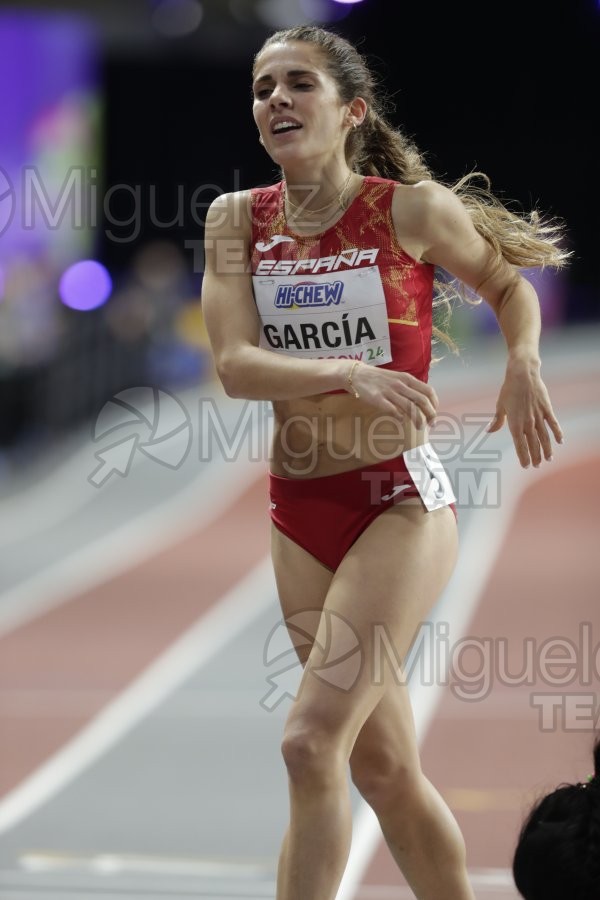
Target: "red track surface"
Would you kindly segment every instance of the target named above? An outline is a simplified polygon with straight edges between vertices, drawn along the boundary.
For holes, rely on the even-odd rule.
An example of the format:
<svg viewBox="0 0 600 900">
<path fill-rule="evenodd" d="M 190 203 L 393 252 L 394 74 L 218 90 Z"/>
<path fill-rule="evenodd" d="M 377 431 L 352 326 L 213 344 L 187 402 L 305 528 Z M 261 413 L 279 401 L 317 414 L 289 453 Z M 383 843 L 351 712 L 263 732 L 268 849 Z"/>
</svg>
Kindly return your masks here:
<svg viewBox="0 0 600 900">
<path fill-rule="evenodd" d="M 130 570 L 80 595 L 0 638 L 0 733 L 2 737 L 2 764 L 0 768 L 0 796 L 13 788 L 85 726 L 102 708 L 251 569 L 268 552 L 267 479 L 261 478 L 213 523 Z M 15 715 L 13 711 L 33 703 L 39 709 L 41 697 L 49 717 Z M 226 547 L 235 547 L 235 553 L 224 553 Z"/>
<path fill-rule="evenodd" d="M 538 653 L 534 684 L 510 686 L 494 675 L 488 697 L 477 700 L 460 700 L 447 687 L 422 749 L 423 769 L 449 802 L 466 837 L 470 867 L 509 868 L 515 840 L 524 814 L 535 798 L 563 781 L 584 779 L 590 767 L 593 718 L 576 723 L 571 713 L 557 712 L 557 727 L 549 732 L 541 729 L 540 708 L 529 705 L 533 694 L 566 692 L 572 694 L 597 692 L 600 683 L 597 671 L 591 684 L 581 685 L 583 654 L 577 653 L 580 674 L 570 686 L 556 686 L 547 680 L 565 673 L 564 669 L 542 664 Z M 546 639 L 561 637 L 580 647 L 580 622 L 592 623 L 593 647 L 600 645 L 600 625 L 597 608 L 597 587 L 600 577 L 597 522 L 600 499 L 599 456 L 553 473 L 550 467 L 524 494 L 467 634 L 479 640 L 504 638 L 509 649 L 507 672 L 517 676 L 526 662 L 525 637 L 534 638 L 538 650 Z M 382 842 L 363 880 L 364 885 L 404 884 L 386 846 Z M 473 654 L 463 662 L 461 672 L 480 672 L 481 658 Z M 517 897 L 516 892 L 498 892 L 496 896 L 486 892 L 485 897 Z"/>
<path fill-rule="evenodd" d="M 265 478 L 260 478 L 215 522 L 126 573 L 80 595 L 0 638 L 0 732 L 3 738 L 0 795 L 6 794 L 69 740 L 227 590 L 237 583 L 268 550 Z M 547 790 L 563 779 L 579 779 L 588 772 L 592 727 L 568 732 L 560 719 L 556 730 L 545 732 L 540 729 L 540 711 L 529 704 L 532 693 L 597 691 L 598 685 L 557 687 L 544 682 L 538 671 L 535 685 L 507 686 L 494 679 L 488 696 L 473 703 L 456 699 L 447 687 L 424 744 L 422 757 L 426 773 L 448 798 L 466 837 L 471 867 L 508 867 L 519 823 L 534 794 Z M 600 499 L 599 458 L 592 456 L 582 464 L 553 469 L 547 464 L 542 478 L 532 472 L 532 484 L 521 500 L 468 632 L 479 639 L 505 637 L 509 648 L 509 670 L 516 673 L 522 667 L 525 637 L 535 638 L 538 647 L 545 638 L 560 636 L 579 644 L 579 622 L 594 622 L 593 644 L 600 643 L 594 588 L 600 574 L 596 512 Z M 582 378 L 551 388 L 555 408 L 573 403 L 583 407 L 597 400 L 598 386 Z M 363 880 L 367 885 L 402 884 L 386 847 L 380 846 Z M 460 404 L 460 412 L 493 410 L 489 396 Z M 41 698 L 50 715 L 16 715 L 30 703 L 38 710 Z M 223 547 L 236 547 L 224 566 Z M 505 891 L 485 898 L 517 896 Z"/>
</svg>

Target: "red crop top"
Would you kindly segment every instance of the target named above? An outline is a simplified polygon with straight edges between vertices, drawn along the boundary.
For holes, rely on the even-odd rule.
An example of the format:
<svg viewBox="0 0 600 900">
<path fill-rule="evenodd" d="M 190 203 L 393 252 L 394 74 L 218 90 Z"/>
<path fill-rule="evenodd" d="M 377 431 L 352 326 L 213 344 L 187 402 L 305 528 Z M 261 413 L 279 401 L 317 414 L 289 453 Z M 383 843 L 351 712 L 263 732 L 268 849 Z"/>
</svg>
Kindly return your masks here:
<svg viewBox="0 0 600 900">
<path fill-rule="evenodd" d="M 423 381 L 427 381 L 431 355 L 433 265 L 416 262 L 405 252 L 397 241 L 391 215 L 391 205 L 396 182 L 367 175 L 358 193 L 340 220 L 330 228 L 316 236 L 299 236 L 287 227 L 283 208 L 284 182 L 251 191 L 252 213 L 251 269 L 254 295 L 261 322 L 260 347 L 299 357 L 357 359 L 366 363 L 409 373 Z"/>
</svg>

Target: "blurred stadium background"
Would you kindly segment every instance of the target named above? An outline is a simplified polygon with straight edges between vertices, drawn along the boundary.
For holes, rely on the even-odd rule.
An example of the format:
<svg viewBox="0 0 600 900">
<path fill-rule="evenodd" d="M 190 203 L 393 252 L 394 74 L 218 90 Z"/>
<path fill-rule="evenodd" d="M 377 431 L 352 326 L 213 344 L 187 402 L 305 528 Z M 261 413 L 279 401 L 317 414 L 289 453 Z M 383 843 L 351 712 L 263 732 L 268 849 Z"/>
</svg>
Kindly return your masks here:
<svg viewBox="0 0 600 900">
<path fill-rule="evenodd" d="M 234 467 L 206 439 L 217 423 L 230 438 L 248 410 L 216 385 L 202 318 L 203 223 L 207 207 L 217 194 L 277 180 L 276 170 L 258 143 L 251 112 L 250 71 L 253 56 L 271 29 L 308 21 L 332 25 L 369 55 L 395 108 L 390 115 L 426 151 L 433 170 L 448 183 L 475 169 L 486 171 L 500 197 L 564 220 L 573 261 L 566 272 L 529 273 L 539 290 L 544 322 L 544 372 L 567 440 L 543 472 L 519 472 L 506 428 L 486 441 L 483 456 L 469 455 L 478 426 L 493 410 L 505 354 L 495 321 L 485 306 L 456 308 L 451 331 L 463 348 L 463 362 L 449 357 L 431 374 L 446 411 L 465 427 L 448 469 L 469 488 L 458 519 L 463 550 L 455 578 L 431 616 L 440 625 L 447 616 L 454 641 L 464 634 L 509 638 L 515 673 L 524 634 L 539 642 L 560 635 L 579 647 L 597 623 L 600 403 L 597 128 L 600 9 L 597 0 L 506 0 L 502 4 L 342 0 L 23 0 L 0 4 L 0 868 L 1 900 L 232 898 L 273 898 L 277 854 L 287 818 L 287 784 L 278 746 L 286 708 L 263 702 L 278 685 L 268 652 L 280 614 L 268 559 L 264 436 L 270 424 L 267 405 L 258 404 Z M 594 721 L 542 729 L 529 685 L 498 684 L 475 705 L 413 687 L 425 770 L 446 795 L 465 832 L 478 899 L 516 900 L 509 868 L 514 837 L 532 793 L 586 774 Z M 388 856 L 377 836 L 354 794 L 357 841 L 339 900 L 398 900 L 409 896 Z M 587 680 L 583 665 L 573 702 L 600 696 L 600 671 Z M 121 442 L 97 452 L 96 439 L 114 431 Z M 192 428 L 200 409 L 199 434 L 189 457 Z M 536 669 L 536 689 L 550 689 Z"/>
<path fill-rule="evenodd" d="M 428 154 L 435 173 L 450 181 L 475 168 L 486 170 L 500 196 L 566 219 L 574 260 L 568 274 L 537 276 L 547 328 L 562 329 L 597 321 L 599 315 L 596 252 L 600 228 L 595 206 L 597 149 L 593 111 L 596 105 L 599 10 L 595 0 L 556 3 L 507 1 L 482 13 L 480 4 L 410 4 L 377 0 L 343 4 L 327 0 L 89 0 L 61 2 L 0 3 L 0 434 L 1 473 L 23 464 L 72 427 L 92 419 L 108 396 L 137 384 L 190 385 L 211 375 L 200 306 L 203 222 L 207 205 L 219 193 L 274 180 L 274 168 L 256 141 L 249 99 L 249 72 L 252 56 L 270 29 L 301 21 L 331 23 L 369 54 L 395 107 L 393 116 Z M 496 330 L 489 314 L 455 316 L 454 331 L 459 336 Z"/>
</svg>

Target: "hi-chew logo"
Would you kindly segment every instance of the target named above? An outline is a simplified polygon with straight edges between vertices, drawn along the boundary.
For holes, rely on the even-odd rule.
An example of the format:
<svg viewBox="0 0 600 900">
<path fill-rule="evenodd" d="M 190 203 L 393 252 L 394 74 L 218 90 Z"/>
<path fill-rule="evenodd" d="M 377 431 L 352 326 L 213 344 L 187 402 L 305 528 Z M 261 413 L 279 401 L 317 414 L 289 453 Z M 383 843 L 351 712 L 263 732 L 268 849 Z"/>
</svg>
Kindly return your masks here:
<svg viewBox="0 0 600 900">
<path fill-rule="evenodd" d="M 340 303 L 344 287 L 343 281 L 338 280 L 331 283 L 302 282 L 298 284 L 285 284 L 278 287 L 275 298 L 274 304 L 276 308 L 288 309 L 294 306 L 299 307 L 324 307 Z"/>
</svg>

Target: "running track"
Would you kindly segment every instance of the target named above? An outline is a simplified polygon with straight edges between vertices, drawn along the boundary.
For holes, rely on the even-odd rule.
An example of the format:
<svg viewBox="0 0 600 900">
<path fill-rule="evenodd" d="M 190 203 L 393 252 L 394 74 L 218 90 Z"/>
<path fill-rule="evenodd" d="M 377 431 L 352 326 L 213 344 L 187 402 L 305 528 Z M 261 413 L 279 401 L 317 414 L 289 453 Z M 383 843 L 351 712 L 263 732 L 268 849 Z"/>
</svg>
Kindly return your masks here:
<svg viewBox="0 0 600 900">
<path fill-rule="evenodd" d="M 286 817 L 287 791 L 277 748 L 287 702 L 269 713 L 259 704 L 267 689 L 262 650 L 278 619 L 275 593 L 265 556 L 269 547 L 263 462 L 210 469 L 198 495 L 197 528 L 187 508 L 184 526 L 173 527 L 173 509 L 143 551 L 138 540 L 128 563 L 107 543 L 87 587 L 61 589 L 57 561 L 65 546 L 86 546 L 84 522 L 75 530 L 69 515 L 55 527 L 32 526 L 28 540 L 4 536 L 5 591 L 0 600 L 0 834 L 0 896 L 5 900 L 105 897 L 270 897 L 280 836 Z M 454 653 L 469 635 L 453 684 L 412 685 L 425 771 L 446 796 L 465 833 L 478 898 L 516 898 L 509 876 L 510 854 L 521 817 L 537 792 L 586 774 L 597 709 L 598 673 L 586 680 L 586 647 L 600 644 L 595 602 L 598 573 L 597 528 L 600 384 L 594 346 L 597 335 L 578 336 L 549 347 L 544 374 L 567 438 L 550 465 L 524 473 L 515 467 L 503 433 L 485 443 L 502 450 L 500 509 L 461 510 L 462 557 L 455 587 L 434 611 L 432 622 L 448 622 Z M 355 843 L 340 897 L 364 900 L 411 897 L 357 797 Z M 482 356 L 465 377 L 434 381 L 446 412 L 492 413 L 498 362 Z M 142 511 L 156 465 L 111 488 L 111 509 Z M 570 684 L 555 686 L 550 679 L 566 670 L 540 662 L 544 639 L 572 640 L 578 671 Z M 483 661 L 490 689 L 467 701 L 455 695 Z M 542 693 L 558 696 L 554 727 L 542 728 L 540 706 L 531 706 Z M 36 573 L 19 562 L 41 536 L 47 557 Z M 117 526 L 97 494 L 88 504 L 110 535 Z M 490 672 L 501 643 L 506 647 L 508 678 Z M 527 646 L 534 647 L 530 678 L 519 678 Z M 147 526 L 151 510 L 136 518 Z M 43 476 L 33 490 L 47 490 Z M 86 506 L 71 517 L 84 517 Z"/>
</svg>

